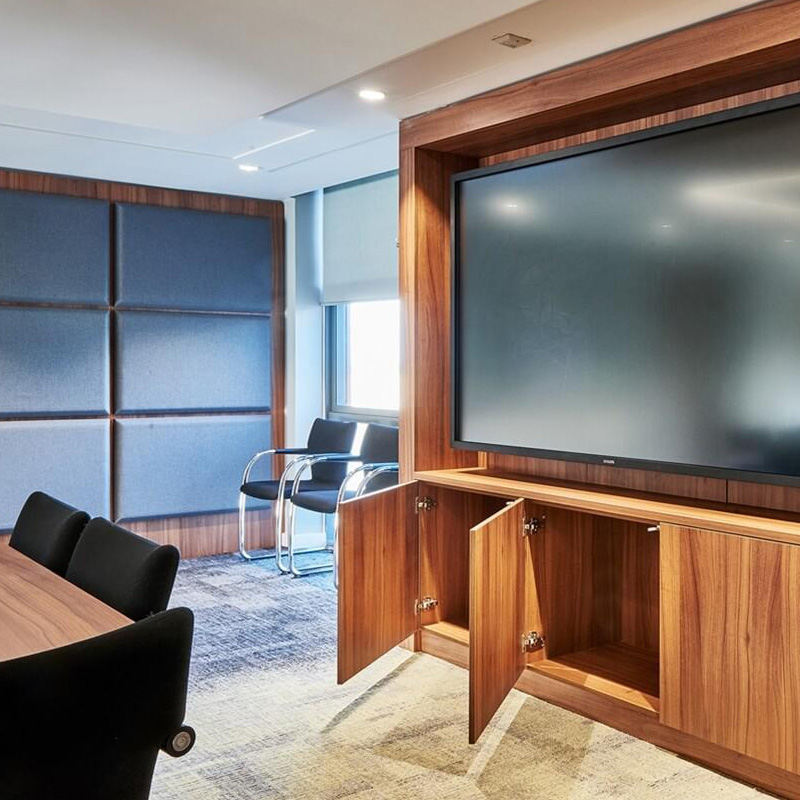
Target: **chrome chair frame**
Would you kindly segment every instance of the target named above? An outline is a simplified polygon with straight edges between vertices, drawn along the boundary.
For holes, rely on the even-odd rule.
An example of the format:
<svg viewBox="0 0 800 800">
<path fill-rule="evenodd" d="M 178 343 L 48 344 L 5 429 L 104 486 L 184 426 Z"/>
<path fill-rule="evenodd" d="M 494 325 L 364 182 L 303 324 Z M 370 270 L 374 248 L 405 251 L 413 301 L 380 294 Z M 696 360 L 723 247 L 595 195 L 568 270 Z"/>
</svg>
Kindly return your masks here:
<svg viewBox="0 0 800 800">
<path fill-rule="evenodd" d="M 286 449 L 276 448 L 255 453 L 244 470 L 240 486 L 246 484 L 255 465 L 264 457 L 270 455 L 297 455 L 297 457 L 288 461 L 280 476 L 273 518 L 275 541 L 274 552 L 255 555 L 246 550 L 246 505 L 248 496 L 240 490 L 238 508 L 238 553 L 247 560 L 254 561 L 275 558 L 277 568 L 281 574 L 290 574 L 289 565 L 282 560 L 285 554 L 282 541 L 285 502 L 289 498 L 285 497 L 286 486 L 292 469 L 301 465 L 303 461 L 322 457 L 327 458 L 344 454 L 331 453 L 323 454 L 309 454 L 303 449 Z M 316 552 L 329 549 L 326 547 L 300 551 L 303 552 Z M 298 484 L 295 480 L 293 488 Z"/>
<path fill-rule="evenodd" d="M 339 488 L 334 516 L 334 545 L 312 550 L 299 550 L 294 547 L 296 523 L 296 509 L 291 500 L 297 492 L 301 478 L 306 469 L 310 469 L 315 463 L 328 462 L 360 462 L 360 458 L 354 454 L 337 454 L 331 455 L 310 456 L 295 475 L 289 499 L 289 512 L 287 517 L 289 570 L 294 578 L 334 571 L 334 583 L 338 586 L 337 566 L 338 558 L 338 509 L 346 494 L 347 484 L 357 475 L 362 472 L 366 473 L 356 488 L 355 497 L 361 497 L 372 478 L 381 472 L 396 471 L 399 466 L 393 462 L 381 462 L 361 464 L 347 474 Z M 332 563 L 301 569 L 297 567 L 295 561 L 296 555 L 311 552 L 322 552 L 326 550 L 331 551 L 333 555 Z"/>
</svg>

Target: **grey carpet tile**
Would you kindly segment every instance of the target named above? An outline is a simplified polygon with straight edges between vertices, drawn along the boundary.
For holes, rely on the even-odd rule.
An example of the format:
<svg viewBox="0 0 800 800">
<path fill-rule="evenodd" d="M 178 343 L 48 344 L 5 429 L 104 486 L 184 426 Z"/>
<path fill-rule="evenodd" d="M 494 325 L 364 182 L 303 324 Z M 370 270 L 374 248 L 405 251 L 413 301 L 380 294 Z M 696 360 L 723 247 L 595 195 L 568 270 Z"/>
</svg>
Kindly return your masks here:
<svg viewBox="0 0 800 800">
<path fill-rule="evenodd" d="M 196 749 L 182 759 L 159 758 L 152 795 L 155 800 L 514 800 L 525 797 L 534 800 L 757 800 L 764 795 L 624 734 L 517 692 L 512 692 L 476 746 L 467 744 L 468 673 L 427 655 L 395 649 L 342 687 L 336 685 L 336 598 L 329 574 L 300 579 L 276 576 L 272 562 L 245 563 L 234 555 L 182 562 L 172 605 L 188 605 L 197 615 L 187 722 L 198 730 Z"/>
</svg>

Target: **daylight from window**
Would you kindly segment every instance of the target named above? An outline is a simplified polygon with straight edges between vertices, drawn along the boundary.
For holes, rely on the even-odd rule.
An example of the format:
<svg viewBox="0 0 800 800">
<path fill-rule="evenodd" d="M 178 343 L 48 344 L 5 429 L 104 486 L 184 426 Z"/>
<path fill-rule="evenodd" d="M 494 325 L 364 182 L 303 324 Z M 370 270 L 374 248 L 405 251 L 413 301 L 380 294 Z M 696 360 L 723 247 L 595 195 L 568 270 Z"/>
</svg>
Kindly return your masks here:
<svg viewBox="0 0 800 800">
<path fill-rule="evenodd" d="M 347 370 L 347 404 L 353 407 L 392 411 L 399 409 L 400 386 L 400 300 L 357 302 L 349 304 L 348 315 Z"/>
</svg>

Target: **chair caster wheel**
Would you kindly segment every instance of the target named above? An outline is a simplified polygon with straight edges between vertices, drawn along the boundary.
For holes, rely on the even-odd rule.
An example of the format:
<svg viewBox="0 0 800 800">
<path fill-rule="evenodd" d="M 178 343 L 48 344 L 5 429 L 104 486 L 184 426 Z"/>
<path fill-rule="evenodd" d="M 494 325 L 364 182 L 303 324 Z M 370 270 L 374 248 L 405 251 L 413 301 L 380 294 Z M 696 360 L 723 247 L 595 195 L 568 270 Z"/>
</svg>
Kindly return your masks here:
<svg viewBox="0 0 800 800">
<path fill-rule="evenodd" d="M 196 740 L 196 735 L 195 731 L 192 727 L 184 725 L 166 739 L 162 747 L 163 751 L 173 757 L 181 757 L 190 751 L 194 745 Z"/>
</svg>

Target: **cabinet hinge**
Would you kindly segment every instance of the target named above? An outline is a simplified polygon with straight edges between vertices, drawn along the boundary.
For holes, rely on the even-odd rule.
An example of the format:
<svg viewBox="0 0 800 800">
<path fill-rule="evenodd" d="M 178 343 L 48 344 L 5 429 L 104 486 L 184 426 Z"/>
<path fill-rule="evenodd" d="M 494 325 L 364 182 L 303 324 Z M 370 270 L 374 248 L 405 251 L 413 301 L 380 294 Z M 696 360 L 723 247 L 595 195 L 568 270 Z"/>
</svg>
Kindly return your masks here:
<svg viewBox="0 0 800 800">
<path fill-rule="evenodd" d="M 659 524 L 655 524 L 657 525 L 648 526 L 646 530 L 647 530 L 647 532 L 652 534 L 659 533 L 660 533 L 661 527 Z"/>
<path fill-rule="evenodd" d="M 428 596 L 426 596 L 420 600 L 416 601 L 416 612 L 419 613 L 432 609 L 438 605 L 438 600 Z"/>
<path fill-rule="evenodd" d="M 545 638 L 536 631 L 532 631 L 526 634 L 523 634 L 521 638 L 522 642 L 522 648 L 523 652 L 531 652 L 539 649 L 545 645 Z"/>
<path fill-rule="evenodd" d="M 531 517 L 523 519 L 523 536 L 531 536 L 537 534 L 545 527 L 546 515 L 542 515 L 541 517 Z"/>
<path fill-rule="evenodd" d="M 428 511 L 433 509 L 436 505 L 436 501 L 432 498 L 428 496 L 419 497 L 419 495 L 416 499 L 415 505 L 416 513 L 419 513 L 420 510 Z"/>
</svg>

